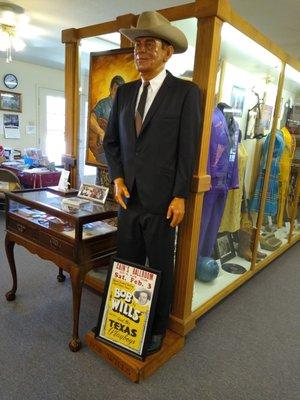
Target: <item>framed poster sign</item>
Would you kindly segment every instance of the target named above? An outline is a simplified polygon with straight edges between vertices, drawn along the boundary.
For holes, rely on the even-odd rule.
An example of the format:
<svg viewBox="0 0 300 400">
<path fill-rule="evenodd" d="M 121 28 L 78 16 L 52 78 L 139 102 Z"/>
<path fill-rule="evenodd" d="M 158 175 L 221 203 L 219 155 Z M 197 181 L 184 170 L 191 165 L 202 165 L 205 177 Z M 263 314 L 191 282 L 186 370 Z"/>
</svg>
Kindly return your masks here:
<svg viewBox="0 0 300 400">
<path fill-rule="evenodd" d="M 101 305 L 99 317 L 95 337 L 100 340 L 110 344 L 144 361 L 148 344 L 151 337 L 151 328 L 153 320 L 160 278 L 160 271 L 124 261 L 114 258 L 106 282 L 104 294 Z"/>
</svg>

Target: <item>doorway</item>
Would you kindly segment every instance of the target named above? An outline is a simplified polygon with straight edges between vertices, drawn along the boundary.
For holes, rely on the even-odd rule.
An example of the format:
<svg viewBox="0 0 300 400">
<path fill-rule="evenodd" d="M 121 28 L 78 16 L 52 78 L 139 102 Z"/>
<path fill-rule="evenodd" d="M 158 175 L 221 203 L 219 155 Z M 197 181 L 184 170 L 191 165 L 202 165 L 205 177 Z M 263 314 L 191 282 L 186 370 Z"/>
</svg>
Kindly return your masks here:
<svg viewBox="0 0 300 400">
<path fill-rule="evenodd" d="M 47 156 L 50 162 L 54 162 L 57 165 L 61 165 L 61 160 L 62 156 L 65 152 L 65 95 L 63 91 L 44 88 L 39 88 L 39 119 L 40 123 L 39 136 L 39 147 L 41 148 L 43 155 Z"/>
</svg>

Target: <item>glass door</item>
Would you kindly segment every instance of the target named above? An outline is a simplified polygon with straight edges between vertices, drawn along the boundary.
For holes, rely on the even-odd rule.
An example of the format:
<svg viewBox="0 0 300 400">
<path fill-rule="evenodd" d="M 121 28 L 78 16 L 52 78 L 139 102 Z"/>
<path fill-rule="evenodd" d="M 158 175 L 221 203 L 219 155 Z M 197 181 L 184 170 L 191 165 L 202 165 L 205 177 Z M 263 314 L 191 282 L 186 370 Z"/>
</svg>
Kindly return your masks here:
<svg viewBox="0 0 300 400">
<path fill-rule="evenodd" d="M 64 92 L 45 88 L 39 88 L 39 120 L 40 124 L 39 135 L 39 147 L 41 148 L 43 155 L 47 156 L 50 162 L 53 162 L 57 165 L 61 165 L 61 158 L 65 151 L 65 99 Z"/>
</svg>

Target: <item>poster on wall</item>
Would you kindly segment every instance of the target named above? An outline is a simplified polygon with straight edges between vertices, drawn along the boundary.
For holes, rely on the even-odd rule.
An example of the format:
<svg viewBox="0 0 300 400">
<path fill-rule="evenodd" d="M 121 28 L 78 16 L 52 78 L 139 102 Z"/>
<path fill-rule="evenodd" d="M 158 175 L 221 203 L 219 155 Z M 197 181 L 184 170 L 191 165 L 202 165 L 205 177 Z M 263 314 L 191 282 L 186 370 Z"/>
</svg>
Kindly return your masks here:
<svg viewBox="0 0 300 400">
<path fill-rule="evenodd" d="M 235 117 L 242 117 L 245 99 L 245 97 L 246 89 L 237 86 L 233 86 L 232 89 L 230 103 L 231 108 L 232 106 L 232 111 Z"/>
<path fill-rule="evenodd" d="M 87 129 L 86 158 L 86 164 L 96 166 L 106 166 L 107 164 L 103 148 L 103 141 L 112 104 L 118 87 L 125 83 L 138 79 L 139 75 L 135 67 L 132 48 L 127 48 L 95 53 L 91 53 L 90 58 L 89 91 L 89 98 L 88 102 L 89 106 Z"/>
<path fill-rule="evenodd" d="M 20 137 L 20 126 L 19 115 L 15 114 L 4 114 L 3 117 L 3 126 L 5 138 L 10 139 L 19 139 Z"/>
<path fill-rule="evenodd" d="M 144 360 L 148 344 L 151 337 L 151 327 L 154 315 L 155 308 L 160 277 L 160 272 L 154 269 L 142 266 L 115 258 L 112 263 L 106 282 L 105 290 L 101 305 L 95 338 L 107 343 L 140 359 Z"/>
<path fill-rule="evenodd" d="M 273 107 L 269 105 L 265 104 L 262 104 L 261 107 L 261 118 L 260 122 L 264 130 L 269 131 L 271 127 L 271 123 L 273 115 Z M 266 132 L 264 133 L 269 133 L 267 132 Z"/>
</svg>

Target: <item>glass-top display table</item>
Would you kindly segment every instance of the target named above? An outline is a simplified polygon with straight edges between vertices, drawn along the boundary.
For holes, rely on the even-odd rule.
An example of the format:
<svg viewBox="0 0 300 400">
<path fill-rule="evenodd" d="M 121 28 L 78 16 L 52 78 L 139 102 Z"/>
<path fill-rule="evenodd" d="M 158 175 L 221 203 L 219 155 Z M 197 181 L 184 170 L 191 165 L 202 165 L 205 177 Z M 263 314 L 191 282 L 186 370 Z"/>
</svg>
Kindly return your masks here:
<svg viewBox="0 0 300 400">
<path fill-rule="evenodd" d="M 82 288 L 86 275 L 91 269 L 107 265 L 116 248 L 116 228 L 110 222 L 117 214 L 117 204 L 107 201 L 104 205 L 90 201 L 75 206 L 64 203 L 69 196 L 60 196 L 58 192 L 50 188 L 44 189 L 10 192 L 6 196 L 6 227 L 5 248 L 13 279 L 13 288 L 5 295 L 8 301 L 14 301 L 17 288 L 17 276 L 13 250 L 15 243 L 24 247 L 32 253 L 55 263 L 59 268 L 58 281 L 62 282 L 65 278 L 63 271 L 69 272 L 71 280 L 73 299 L 73 334 L 68 346 L 73 351 L 79 351 L 81 344 L 78 334 L 78 327 Z"/>
</svg>

